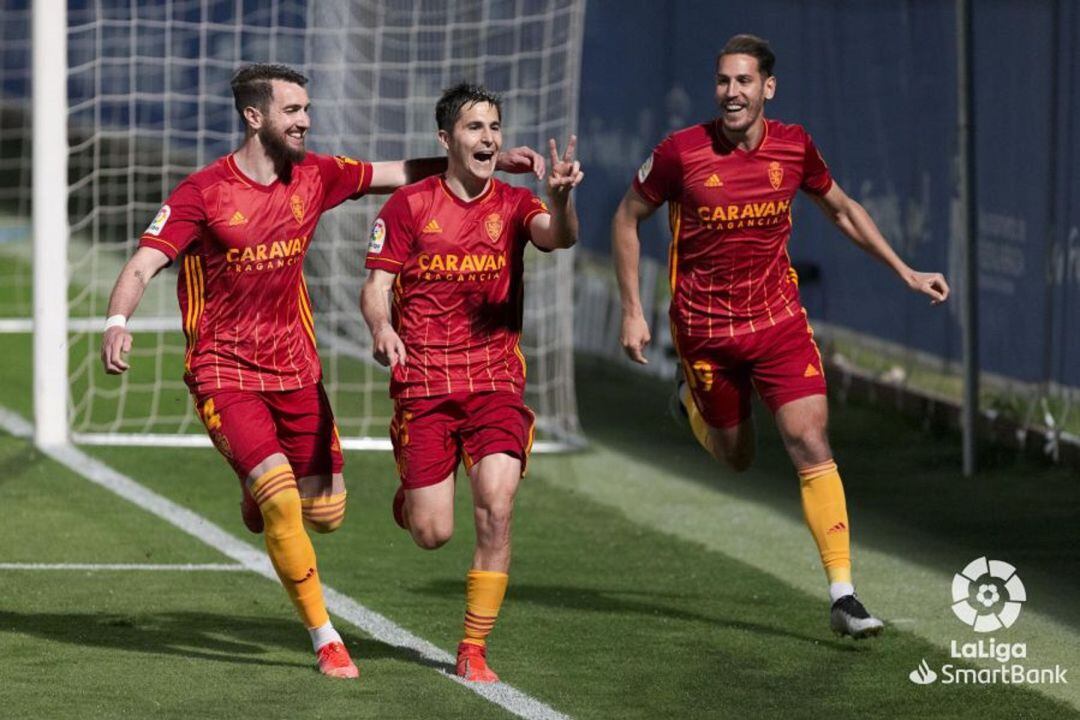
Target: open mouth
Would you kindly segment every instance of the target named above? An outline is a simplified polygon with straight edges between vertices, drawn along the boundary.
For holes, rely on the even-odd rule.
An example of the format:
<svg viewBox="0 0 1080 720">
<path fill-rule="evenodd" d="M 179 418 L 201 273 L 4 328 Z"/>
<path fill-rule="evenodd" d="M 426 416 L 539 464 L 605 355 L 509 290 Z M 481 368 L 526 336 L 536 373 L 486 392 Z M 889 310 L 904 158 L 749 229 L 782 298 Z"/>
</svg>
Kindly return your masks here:
<svg viewBox="0 0 1080 720">
<path fill-rule="evenodd" d="M 490 162 L 494 159 L 495 155 L 495 151 L 481 151 L 473 154 L 474 159 L 481 164 Z"/>
<path fill-rule="evenodd" d="M 747 107 L 746 104 L 737 102 L 728 102 L 723 105 L 724 112 L 729 114 L 733 114 L 745 109 Z"/>
</svg>

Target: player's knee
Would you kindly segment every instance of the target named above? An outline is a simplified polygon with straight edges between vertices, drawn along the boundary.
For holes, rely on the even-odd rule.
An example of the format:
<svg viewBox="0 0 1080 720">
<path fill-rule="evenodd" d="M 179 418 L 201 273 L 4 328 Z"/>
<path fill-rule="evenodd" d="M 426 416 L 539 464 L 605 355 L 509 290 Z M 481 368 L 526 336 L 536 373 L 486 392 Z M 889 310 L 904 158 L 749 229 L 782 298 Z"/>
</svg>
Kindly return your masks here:
<svg viewBox="0 0 1080 720">
<path fill-rule="evenodd" d="M 785 439 L 791 457 L 799 463 L 806 464 L 811 464 L 827 460 L 832 456 L 828 440 L 823 428 L 808 426 L 789 433 Z"/>
<path fill-rule="evenodd" d="M 734 473 L 743 473 L 749 469 L 753 463 L 755 455 L 754 447 L 745 448 L 737 447 L 724 450 L 722 460 Z"/>
<path fill-rule="evenodd" d="M 453 532 L 452 522 L 443 522 L 433 519 L 417 522 L 416 518 L 410 517 L 410 533 L 415 543 L 420 547 L 427 550 L 434 550 L 443 546 L 451 539 Z"/>
<path fill-rule="evenodd" d="M 512 519 L 512 499 L 506 498 L 477 507 L 475 513 L 476 528 L 478 537 L 481 541 L 498 542 L 508 540 L 510 533 L 510 527 Z"/>
<path fill-rule="evenodd" d="M 266 533 L 268 537 L 274 537 L 292 533 L 301 525 L 302 512 L 300 497 L 295 485 L 276 492 L 258 504 L 264 519 Z"/>
<path fill-rule="evenodd" d="M 752 429 L 744 426 L 720 430 L 711 430 L 710 435 L 710 452 L 719 461 L 723 463 L 733 472 L 741 473 L 749 469 L 755 459 L 755 442 Z"/>
</svg>

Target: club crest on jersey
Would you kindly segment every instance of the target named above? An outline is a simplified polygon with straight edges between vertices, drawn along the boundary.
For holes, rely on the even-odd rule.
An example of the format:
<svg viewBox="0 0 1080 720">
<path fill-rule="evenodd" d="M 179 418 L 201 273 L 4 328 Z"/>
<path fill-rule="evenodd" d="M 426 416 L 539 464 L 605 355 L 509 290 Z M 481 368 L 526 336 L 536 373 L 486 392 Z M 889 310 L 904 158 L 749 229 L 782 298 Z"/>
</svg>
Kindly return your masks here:
<svg viewBox="0 0 1080 720">
<path fill-rule="evenodd" d="M 768 167 L 768 177 L 773 188 L 778 190 L 782 184 L 783 174 L 783 169 L 780 163 L 776 161 L 771 161 Z"/>
<path fill-rule="evenodd" d="M 151 223 L 144 232 L 147 234 L 156 236 L 161 232 L 165 225 L 171 214 L 171 209 L 169 205 L 163 205 Z"/>
<path fill-rule="evenodd" d="M 653 163 L 653 157 L 651 154 L 640 167 L 637 174 L 639 182 L 644 183 L 651 171 Z"/>
<path fill-rule="evenodd" d="M 497 242 L 502 234 L 503 226 L 503 221 L 499 213 L 492 213 L 485 218 L 485 229 L 489 237 L 493 243 Z"/>
<path fill-rule="evenodd" d="M 384 243 L 386 235 L 386 227 L 385 223 L 381 218 L 377 218 L 372 227 L 369 242 L 368 254 L 376 254 L 380 253 Z"/>
<path fill-rule="evenodd" d="M 302 224 L 304 219 L 305 213 L 304 200 L 298 195 L 294 194 L 290 199 L 290 206 L 294 217 L 299 224 Z"/>
</svg>

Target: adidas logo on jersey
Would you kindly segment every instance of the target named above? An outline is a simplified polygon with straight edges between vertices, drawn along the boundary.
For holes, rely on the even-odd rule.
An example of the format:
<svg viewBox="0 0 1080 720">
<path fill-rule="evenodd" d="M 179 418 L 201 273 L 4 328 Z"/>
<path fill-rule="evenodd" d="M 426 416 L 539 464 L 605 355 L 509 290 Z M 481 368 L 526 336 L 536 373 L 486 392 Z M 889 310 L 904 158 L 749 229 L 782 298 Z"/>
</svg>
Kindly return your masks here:
<svg viewBox="0 0 1080 720">
<path fill-rule="evenodd" d="M 249 221 L 240 211 L 236 211 L 231 218 L 228 224 L 231 227 L 245 224 Z"/>
<path fill-rule="evenodd" d="M 442 233 L 442 229 L 436 220 L 432 219 L 423 229 L 423 233 L 431 234 L 432 233 Z"/>
<path fill-rule="evenodd" d="M 716 174 L 713 174 L 705 181 L 704 186 L 708 188 L 713 188 L 722 187 L 723 183 L 720 179 Z"/>
<path fill-rule="evenodd" d="M 817 376 L 821 373 L 814 367 L 812 363 L 808 363 L 808 364 L 804 372 L 804 377 L 807 378 Z"/>
<path fill-rule="evenodd" d="M 841 521 L 835 524 L 835 525 L 828 529 L 827 534 L 834 534 L 848 531 L 845 523 Z"/>
</svg>

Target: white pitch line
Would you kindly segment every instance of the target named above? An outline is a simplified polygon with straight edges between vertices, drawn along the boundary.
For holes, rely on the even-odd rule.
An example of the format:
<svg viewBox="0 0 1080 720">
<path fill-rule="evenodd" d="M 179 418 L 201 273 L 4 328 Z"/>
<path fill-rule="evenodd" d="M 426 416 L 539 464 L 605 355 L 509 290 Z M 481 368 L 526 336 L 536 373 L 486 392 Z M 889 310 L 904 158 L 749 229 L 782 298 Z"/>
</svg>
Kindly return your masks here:
<svg viewBox="0 0 1080 720">
<path fill-rule="evenodd" d="M 239 563 L 249 570 L 278 583 L 278 578 L 264 552 L 236 538 L 205 518 L 152 491 L 73 446 L 64 445 L 41 449 L 45 454 L 76 473 L 166 521 Z M 380 642 L 414 651 L 428 662 L 450 666 L 456 661 L 454 656 L 397 625 L 384 616 L 365 607 L 351 598 L 324 584 L 323 589 L 328 609 Z M 506 683 L 487 684 L 469 683 L 444 669 L 435 668 L 440 675 L 454 681 L 487 700 L 526 720 L 570 720 L 568 716 Z M 0 427 L 14 435 L 18 430 L 24 435 L 29 423 L 14 413 L 0 406 Z"/>
<path fill-rule="evenodd" d="M 124 564 L 120 563 L 102 564 L 78 563 L 0 563 L 0 570 L 37 571 L 172 571 L 188 572 L 209 571 L 234 572 L 238 571 L 245 572 L 249 569 L 239 564 Z"/>
</svg>

